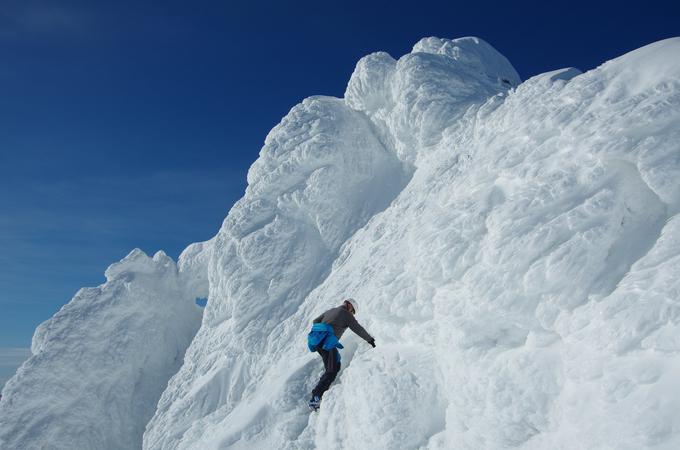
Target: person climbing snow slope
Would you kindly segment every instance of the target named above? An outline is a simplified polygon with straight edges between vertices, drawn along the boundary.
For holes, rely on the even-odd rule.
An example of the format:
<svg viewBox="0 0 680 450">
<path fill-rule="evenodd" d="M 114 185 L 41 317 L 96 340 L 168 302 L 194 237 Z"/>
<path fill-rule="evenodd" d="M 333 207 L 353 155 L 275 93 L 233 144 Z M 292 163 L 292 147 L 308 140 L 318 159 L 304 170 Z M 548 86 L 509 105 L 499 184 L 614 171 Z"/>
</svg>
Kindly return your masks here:
<svg viewBox="0 0 680 450">
<path fill-rule="evenodd" d="M 375 340 L 357 321 L 354 316 L 358 308 L 357 300 L 350 298 L 345 300 L 342 305 L 328 310 L 313 320 L 312 329 L 308 335 L 308 347 L 310 351 L 319 353 L 324 363 L 325 371 L 316 386 L 312 391 L 312 396 L 308 404 L 311 410 L 318 410 L 322 396 L 336 378 L 341 366 L 339 350 L 343 347 L 339 340 L 348 327 L 375 348 Z"/>
</svg>

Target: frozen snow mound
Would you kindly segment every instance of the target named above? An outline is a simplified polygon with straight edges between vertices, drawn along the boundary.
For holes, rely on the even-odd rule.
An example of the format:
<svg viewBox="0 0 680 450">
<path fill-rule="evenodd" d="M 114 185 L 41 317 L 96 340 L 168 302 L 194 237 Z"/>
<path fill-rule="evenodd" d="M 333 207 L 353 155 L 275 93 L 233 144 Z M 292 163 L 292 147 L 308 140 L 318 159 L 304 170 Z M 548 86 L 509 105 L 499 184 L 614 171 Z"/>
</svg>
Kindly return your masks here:
<svg viewBox="0 0 680 450">
<path fill-rule="evenodd" d="M 345 102 L 352 108 L 368 115 L 376 127 L 378 135 L 393 148 L 401 160 L 417 165 L 418 158 L 441 139 L 441 132 L 456 121 L 470 106 L 477 105 L 519 83 L 519 75 L 505 57 L 481 39 L 470 37 L 452 40 L 435 38 L 424 38 L 414 46 L 412 53 L 405 55 L 396 61 L 386 53 L 380 52 L 366 56 L 359 61 L 352 75 L 345 93 Z"/>
<path fill-rule="evenodd" d="M 140 447 L 145 425 L 153 414 L 157 402 L 169 379 L 182 365 L 184 353 L 200 324 L 202 310 L 194 304 L 195 296 L 184 288 L 180 274 L 174 262 L 161 251 L 151 259 L 140 250 L 134 250 L 124 259 L 108 268 L 105 283 L 99 287 L 83 289 L 53 317 L 37 328 L 32 343 L 32 355 L 5 386 L 0 404 L 0 449 L 131 449 Z"/>
<path fill-rule="evenodd" d="M 0 448 L 290 449 L 478 449 L 482 448 L 565 449 L 680 449 L 680 395 L 676 387 L 680 367 L 680 38 L 656 42 L 585 73 L 573 68 L 559 69 L 521 82 L 508 60 L 479 38 L 425 38 L 398 60 L 383 52 L 359 60 L 343 98 L 313 97 L 294 107 L 270 133 L 248 176 L 249 186 L 213 239 L 187 247 L 176 264 L 160 252 L 152 260 L 137 250 L 108 270 L 106 284 L 83 291 L 35 333 L 32 356 L 6 385 L 0 405 Z M 360 299 L 359 321 L 378 339 L 374 350 L 347 332 L 340 376 L 324 397 L 320 413 L 310 415 L 304 404 L 322 369 L 319 358 L 307 350 L 304 340 L 312 319 L 347 296 Z M 192 300 L 208 296 L 203 320 Z"/>
<path fill-rule="evenodd" d="M 508 61 L 480 39 L 427 39 L 397 61 L 385 53 L 370 54 L 357 64 L 343 101 L 315 98 L 298 105 L 271 133 L 249 176 L 250 188 L 230 213 L 216 239 L 208 266 L 210 298 L 204 323 L 187 354 L 186 363 L 170 383 L 144 436 L 144 449 L 303 448 L 425 448 L 432 449 L 527 448 L 677 448 L 680 444 L 680 396 L 673 386 L 680 374 L 679 305 L 680 117 L 680 39 L 661 40 L 583 74 L 573 67 L 540 75 L 522 83 Z M 311 319 L 349 295 L 361 300 L 358 318 L 379 341 L 375 351 L 348 334 L 339 378 L 325 396 L 320 414 L 309 415 L 303 405 L 322 368 L 318 360 L 303 344 Z"/>
<path fill-rule="evenodd" d="M 159 403 L 157 414 L 149 425 L 144 439 L 147 447 L 169 449 L 179 447 L 181 439 L 201 439 L 207 426 L 211 430 L 214 422 L 230 416 L 236 406 L 244 400 L 244 389 L 262 375 L 267 363 L 275 360 L 266 353 L 283 351 L 287 344 L 281 333 L 289 333 L 287 325 L 309 292 L 327 276 L 342 244 L 378 212 L 385 209 L 407 182 L 412 172 L 373 132 L 373 125 L 364 115 L 352 110 L 340 98 L 312 97 L 296 106 L 268 135 L 259 158 L 249 170 L 246 195 L 235 204 L 215 238 L 208 269 L 210 293 L 202 327 L 187 354 L 187 362 L 173 379 Z"/>
</svg>

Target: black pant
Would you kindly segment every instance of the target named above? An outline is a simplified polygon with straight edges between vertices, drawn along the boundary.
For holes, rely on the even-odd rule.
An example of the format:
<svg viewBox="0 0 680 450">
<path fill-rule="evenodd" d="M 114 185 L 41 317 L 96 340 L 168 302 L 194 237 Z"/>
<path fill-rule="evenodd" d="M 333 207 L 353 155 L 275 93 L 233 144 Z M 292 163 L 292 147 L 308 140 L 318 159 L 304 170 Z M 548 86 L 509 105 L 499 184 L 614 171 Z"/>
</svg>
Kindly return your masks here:
<svg viewBox="0 0 680 450">
<path fill-rule="evenodd" d="M 321 356 L 323 360 L 325 368 L 325 371 L 321 377 L 316 387 L 313 389 L 312 394 L 317 396 L 322 397 L 325 391 L 327 391 L 339 372 L 341 365 L 338 359 L 338 351 L 335 347 L 329 351 L 324 350 L 320 345 L 317 349 L 317 351 Z"/>
</svg>

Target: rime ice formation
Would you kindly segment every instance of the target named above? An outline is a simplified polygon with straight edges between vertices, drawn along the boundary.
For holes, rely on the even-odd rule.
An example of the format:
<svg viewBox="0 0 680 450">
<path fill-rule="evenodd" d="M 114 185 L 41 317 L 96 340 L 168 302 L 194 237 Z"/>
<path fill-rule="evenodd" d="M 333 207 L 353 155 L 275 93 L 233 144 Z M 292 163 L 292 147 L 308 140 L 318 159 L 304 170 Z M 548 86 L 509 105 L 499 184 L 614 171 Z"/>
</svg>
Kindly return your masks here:
<svg viewBox="0 0 680 450">
<path fill-rule="evenodd" d="M 232 209 L 210 248 L 211 255 L 205 269 L 209 275 L 210 298 L 201 329 L 187 355 L 189 362 L 172 381 L 159 403 L 159 412 L 149 425 L 148 445 L 157 448 L 173 448 L 182 435 L 196 433 L 200 439 L 205 420 L 225 420 L 238 404 L 248 400 L 243 390 L 256 379 L 263 377 L 272 360 L 287 367 L 289 363 L 276 357 L 286 353 L 291 345 L 297 347 L 305 327 L 295 329 L 291 327 L 308 294 L 328 275 L 342 245 L 373 216 L 386 208 L 408 180 L 411 170 L 396 157 L 374 133 L 372 124 L 366 116 L 351 109 L 340 99 L 314 97 L 295 107 L 268 136 L 259 158 L 250 169 L 246 194 Z M 290 397 L 291 405 L 299 404 L 300 398 Z M 256 404 L 248 414 L 260 414 Z"/>
<path fill-rule="evenodd" d="M 343 99 L 313 97 L 296 106 L 269 135 L 248 176 L 249 187 L 212 240 L 190 246 L 180 258 L 178 290 L 209 298 L 201 327 L 186 352 L 183 365 L 169 381 L 138 445 L 146 449 L 394 449 L 556 448 L 561 449 L 675 449 L 680 444 L 680 263 L 680 38 L 648 45 L 585 73 L 569 67 L 521 81 L 509 62 L 483 40 L 426 38 L 398 61 L 381 52 L 359 60 Z M 304 339 L 312 318 L 350 294 L 360 301 L 359 321 L 377 338 L 375 350 L 347 332 L 341 374 L 325 396 L 319 414 L 309 414 L 304 403 L 322 368 L 318 357 L 307 351 Z M 45 404 L 41 396 L 22 392 L 42 377 L 57 386 L 65 376 L 33 367 L 40 352 L 22 367 L 4 392 L 20 392 L 35 405 Z M 0 418 L 0 437 L 22 428 L 18 414 Z M 58 336 L 45 340 L 39 330 L 35 340 L 45 344 L 44 354 L 64 359 L 46 345 L 70 346 Z M 83 323 L 64 330 L 64 336 L 92 333 L 92 324 Z M 81 344 L 83 364 L 100 354 L 99 346 Z M 53 443 L 71 438 L 54 425 Z M 122 448 L 117 441 L 96 448 Z M 100 424 L 78 417 L 91 428 Z"/>
<path fill-rule="evenodd" d="M 83 289 L 53 317 L 37 328 L 32 343 L 32 355 L 5 387 L 0 405 L 0 449 L 130 449 L 139 447 L 146 424 L 154 414 L 155 406 L 169 379 L 181 366 L 184 353 L 200 325 L 201 313 L 174 262 L 161 251 L 151 259 L 139 250 L 134 250 L 126 258 L 106 269 L 106 283 L 98 287 Z"/>
</svg>

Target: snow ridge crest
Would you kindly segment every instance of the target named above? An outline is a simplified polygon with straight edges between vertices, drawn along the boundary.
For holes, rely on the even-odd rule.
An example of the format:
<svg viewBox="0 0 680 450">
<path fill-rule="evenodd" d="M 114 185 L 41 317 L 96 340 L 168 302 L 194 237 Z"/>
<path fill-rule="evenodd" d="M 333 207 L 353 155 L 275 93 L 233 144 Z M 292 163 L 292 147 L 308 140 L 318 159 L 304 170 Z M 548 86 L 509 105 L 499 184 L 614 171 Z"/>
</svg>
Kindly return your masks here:
<svg viewBox="0 0 680 450">
<path fill-rule="evenodd" d="M 381 51 L 359 60 L 342 99 L 312 96 L 293 108 L 271 132 L 248 174 L 248 187 L 213 239 L 187 247 L 176 264 L 161 252 L 150 258 L 137 249 L 107 270 L 107 282 L 98 288 L 85 289 L 36 333 L 36 353 L 7 385 L 0 408 L 0 444 L 22 448 L 50 443 L 59 448 L 221 449 L 226 448 L 464 448 L 674 448 L 680 446 L 679 398 L 673 385 L 680 374 L 677 316 L 680 180 L 680 80 L 680 39 L 657 42 L 584 73 L 570 67 L 522 81 L 507 59 L 480 38 L 443 39 L 432 37 L 416 42 L 412 52 L 396 59 Z M 326 393 L 320 414 L 309 417 L 302 404 L 319 375 L 320 363 L 303 345 L 310 320 L 348 295 L 360 299 L 359 321 L 379 340 L 375 351 L 347 333 L 340 380 Z M 102 412 L 68 415 L 44 401 L 55 387 L 83 410 Z M 50 432 L 43 435 L 24 425 L 36 410 L 46 410 Z M 94 367 L 103 355 L 114 355 L 115 376 L 103 377 Z M 80 395 L 73 387 L 72 361 L 85 379 Z M 124 417 L 103 437 L 103 415 Z M 141 396 L 144 403 L 130 415 L 126 401 Z M 209 297 L 202 319 L 192 300 Z M 67 424 L 76 428 L 85 441 L 65 431 Z M 123 393 L 121 401 L 111 400 L 111 393 Z M 20 403 L 29 406 L 5 414 Z M 120 441 L 127 428 L 136 430 Z"/>
</svg>

